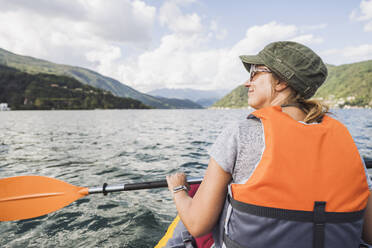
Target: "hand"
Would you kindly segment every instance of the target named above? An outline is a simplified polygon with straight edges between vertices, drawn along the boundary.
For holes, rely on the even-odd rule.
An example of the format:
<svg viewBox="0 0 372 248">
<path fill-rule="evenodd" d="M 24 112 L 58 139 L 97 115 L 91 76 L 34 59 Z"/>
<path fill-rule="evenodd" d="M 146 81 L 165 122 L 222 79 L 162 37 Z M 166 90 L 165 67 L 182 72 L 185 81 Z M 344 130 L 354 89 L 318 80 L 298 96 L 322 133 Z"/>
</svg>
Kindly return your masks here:
<svg viewBox="0 0 372 248">
<path fill-rule="evenodd" d="M 168 184 L 168 188 L 173 194 L 173 189 L 178 186 L 185 185 L 189 190 L 190 188 L 188 182 L 187 184 L 186 175 L 183 173 L 174 173 L 176 174 L 167 175 L 166 178 Z"/>
</svg>

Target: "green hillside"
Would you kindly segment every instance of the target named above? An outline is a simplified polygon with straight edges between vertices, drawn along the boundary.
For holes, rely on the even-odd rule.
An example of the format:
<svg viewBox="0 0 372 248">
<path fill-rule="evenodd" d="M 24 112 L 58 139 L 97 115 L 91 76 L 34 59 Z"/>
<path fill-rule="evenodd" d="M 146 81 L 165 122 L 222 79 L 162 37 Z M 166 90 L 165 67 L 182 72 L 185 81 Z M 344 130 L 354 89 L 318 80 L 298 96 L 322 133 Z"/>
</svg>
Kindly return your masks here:
<svg viewBox="0 0 372 248">
<path fill-rule="evenodd" d="M 213 104 L 212 107 L 227 108 L 243 108 L 248 107 L 248 103 L 247 99 L 248 89 L 243 85 L 241 85 L 235 88 L 235 89 L 218 101 Z"/>
<path fill-rule="evenodd" d="M 332 107 L 352 107 L 356 106 L 361 107 L 372 107 L 372 60 L 366 61 L 350 64 L 341 65 L 339 66 L 327 65 L 328 69 L 328 77 L 326 81 L 319 89 L 314 98 L 322 99 Z M 236 88 L 231 92 L 213 105 L 212 107 L 221 108 L 242 108 L 248 106 L 247 101 L 247 89 L 242 85 Z"/>
<path fill-rule="evenodd" d="M 328 66 L 329 75 L 325 83 L 320 88 L 316 95 L 313 97 L 322 98 L 330 101 L 331 105 L 336 105 L 342 107 L 347 106 L 367 106 L 372 107 L 372 60 L 367 61 L 337 66 Z"/>
<path fill-rule="evenodd" d="M 133 109 L 131 108 L 139 109 L 150 108 L 139 101 L 129 98 L 122 98 L 115 96 L 109 91 L 98 89 L 80 82 L 73 78 L 48 74 L 36 74 L 34 75 L 19 71 L 15 69 L 0 65 L 0 102 L 4 102 L 8 103 L 9 107 L 14 110 L 29 110 L 72 109 Z"/>
<path fill-rule="evenodd" d="M 111 78 L 102 75 L 96 72 L 84 68 L 58 64 L 43 60 L 27 56 L 23 56 L 15 54 L 0 48 L 0 64 L 18 69 L 18 70 L 32 74 L 42 73 L 49 74 L 62 75 L 74 78 L 80 82 L 88 85 L 112 92 L 115 95 L 121 97 L 129 97 L 140 101 L 147 105 L 157 108 L 195 108 L 195 103 L 189 106 L 187 102 L 179 101 L 172 104 L 168 101 L 165 101 L 158 98 L 140 92 Z M 200 104 L 198 108 L 202 108 Z"/>
</svg>

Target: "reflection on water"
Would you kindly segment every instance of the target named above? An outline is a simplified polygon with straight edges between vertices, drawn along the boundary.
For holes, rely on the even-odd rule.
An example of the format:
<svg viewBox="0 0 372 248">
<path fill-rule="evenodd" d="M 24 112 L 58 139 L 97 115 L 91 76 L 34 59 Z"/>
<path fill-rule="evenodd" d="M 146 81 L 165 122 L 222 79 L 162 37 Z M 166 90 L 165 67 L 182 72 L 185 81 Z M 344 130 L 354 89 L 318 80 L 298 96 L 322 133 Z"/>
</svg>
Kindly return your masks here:
<svg viewBox="0 0 372 248">
<path fill-rule="evenodd" d="M 0 113 L 0 178 L 23 175 L 39 175 L 57 178 L 78 186 L 100 186 L 105 182 L 115 184 L 163 179 L 166 174 L 181 170 L 194 177 L 202 176 L 208 162 L 208 150 L 224 126 L 233 121 L 245 118 L 249 110 L 97 110 L 93 111 L 13 111 Z M 160 239 L 176 212 L 169 193 L 164 188 L 131 192 L 113 193 L 106 196 L 100 195 L 88 196 L 73 203 L 69 206 L 48 215 L 30 220 L 0 223 L 0 247 L 79 247 L 151 247 Z M 335 117 L 343 121 L 349 128 L 363 156 L 372 158 L 372 110 L 335 110 Z"/>
</svg>

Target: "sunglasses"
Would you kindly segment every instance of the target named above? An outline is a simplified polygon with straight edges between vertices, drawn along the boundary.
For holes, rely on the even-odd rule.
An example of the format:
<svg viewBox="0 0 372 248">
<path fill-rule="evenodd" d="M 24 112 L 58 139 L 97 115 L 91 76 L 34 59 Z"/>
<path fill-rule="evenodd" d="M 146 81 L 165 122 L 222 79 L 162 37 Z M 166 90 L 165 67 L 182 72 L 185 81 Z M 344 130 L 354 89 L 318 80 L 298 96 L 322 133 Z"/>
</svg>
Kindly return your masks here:
<svg viewBox="0 0 372 248">
<path fill-rule="evenodd" d="M 250 80 L 251 82 L 253 78 L 257 73 L 258 72 L 265 72 L 272 73 L 271 70 L 270 70 L 267 68 L 258 68 L 257 65 L 252 64 L 250 68 Z"/>
</svg>

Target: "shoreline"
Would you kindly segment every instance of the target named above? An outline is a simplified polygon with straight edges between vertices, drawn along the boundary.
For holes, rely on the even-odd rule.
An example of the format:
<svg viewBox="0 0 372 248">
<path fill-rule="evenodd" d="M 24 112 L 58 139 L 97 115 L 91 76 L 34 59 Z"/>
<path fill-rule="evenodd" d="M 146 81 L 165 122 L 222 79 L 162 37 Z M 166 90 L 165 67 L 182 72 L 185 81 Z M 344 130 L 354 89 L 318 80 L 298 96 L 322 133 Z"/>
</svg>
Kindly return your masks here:
<svg viewBox="0 0 372 248">
<path fill-rule="evenodd" d="M 3 111 L 0 111 L 0 113 L 13 112 L 28 111 L 26 112 L 37 111 L 87 111 L 95 111 L 116 110 L 144 110 L 142 111 L 151 110 L 254 110 L 253 108 L 249 107 L 207 107 L 209 108 L 197 109 L 187 109 L 189 108 L 181 109 L 131 109 L 53 109 L 49 110 L 41 109 L 34 109 L 30 110 L 22 109 L 15 109 Z M 343 107 L 336 107 L 330 106 L 330 109 L 346 109 L 344 110 L 351 109 L 372 109 L 372 107 L 349 106 Z"/>
</svg>

